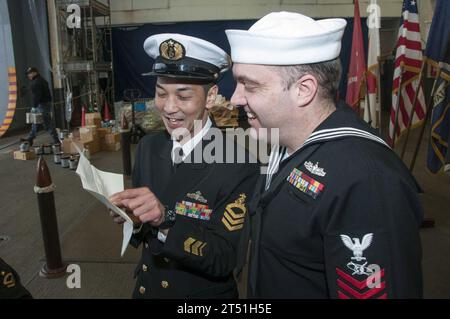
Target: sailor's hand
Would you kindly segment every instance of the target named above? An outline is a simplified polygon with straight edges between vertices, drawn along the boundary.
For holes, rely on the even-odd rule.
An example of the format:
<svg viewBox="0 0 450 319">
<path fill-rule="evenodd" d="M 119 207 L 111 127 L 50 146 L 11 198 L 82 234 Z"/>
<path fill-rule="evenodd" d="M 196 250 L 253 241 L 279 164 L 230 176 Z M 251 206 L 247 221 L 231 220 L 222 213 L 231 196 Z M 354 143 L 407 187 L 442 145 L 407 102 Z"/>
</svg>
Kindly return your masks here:
<svg viewBox="0 0 450 319">
<path fill-rule="evenodd" d="M 156 196 L 146 187 L 143 188 L 131 189 L 115 194 L 110 198 L 111 202 L 120 207 L 127 209 L 143 223 L 147 222 L 156 228 L 162 223 L 164 216 L 165 208 Z"/>
</svg>

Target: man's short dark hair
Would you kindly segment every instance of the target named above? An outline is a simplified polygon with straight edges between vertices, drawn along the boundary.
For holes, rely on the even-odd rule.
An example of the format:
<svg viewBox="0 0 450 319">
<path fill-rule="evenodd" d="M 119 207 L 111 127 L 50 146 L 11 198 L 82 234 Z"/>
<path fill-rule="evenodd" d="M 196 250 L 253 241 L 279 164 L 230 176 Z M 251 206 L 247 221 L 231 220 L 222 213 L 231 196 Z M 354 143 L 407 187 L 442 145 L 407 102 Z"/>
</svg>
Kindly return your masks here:
<svg viewBox="0 0 450 319">
<path fill-rule="evenodd" d="M 321 98 L 335 102 L 341 77 L 342 69 L 340 59 L 338 58 L 333 60 L 318 63 L 297 65 L 277 66 L 276 67 L 281 73 L 281 75 L 285 83 L 285 88 L 287 89 L 291 87 L 298 79 L 307 74 L 313 75 L 317 79 L 319 87 L 318 92 Z"/>
<path fill-rule="evenodd" d="M 211 83 L 207 83 L 202 85 L 206 95 L 207 95 L 209 91 L 212 87 L 216 85 L 216 83 L 210 82 Z"/>
</svg>

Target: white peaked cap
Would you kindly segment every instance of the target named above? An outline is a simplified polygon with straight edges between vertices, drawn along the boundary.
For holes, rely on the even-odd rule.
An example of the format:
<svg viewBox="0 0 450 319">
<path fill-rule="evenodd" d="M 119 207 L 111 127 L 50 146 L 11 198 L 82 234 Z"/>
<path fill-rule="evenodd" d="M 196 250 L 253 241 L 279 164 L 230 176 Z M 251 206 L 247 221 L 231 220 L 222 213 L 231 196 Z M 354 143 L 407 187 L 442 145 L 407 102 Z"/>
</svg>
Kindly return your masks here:
<svg viewBox="0 0 450 319">
<path fill-rule="evenodd" d="M 228 54 L 223 50 L 217 46 L 207 41 L 195 37 L 173 33 L 165 33 L 149 36 L 144 43 L 144 51 L 151 57 L 156 60 L 152 72 L 147 75 L 170 75 L 174 77 L 179 77 L 208 78 L 212 76 L 213 79 L 218 77 L 218 74 L 227 71 L 231 66 L 231 60 Z"/>
<path fill-rule="evenodd" d="M 341 46 L 341 41 L 347 22 L 343 19 L 331 19 L 315 20 L 302 14 L 290 12 L 273 12 L 265 16 L 252 25 L 249 30 L 225 30 L 231 49 L 231 56 L 234 63 L 239 63 L 273 65 L 293 65 L 315 63 L 332 60 L 340 56 Z"/>
</svg>

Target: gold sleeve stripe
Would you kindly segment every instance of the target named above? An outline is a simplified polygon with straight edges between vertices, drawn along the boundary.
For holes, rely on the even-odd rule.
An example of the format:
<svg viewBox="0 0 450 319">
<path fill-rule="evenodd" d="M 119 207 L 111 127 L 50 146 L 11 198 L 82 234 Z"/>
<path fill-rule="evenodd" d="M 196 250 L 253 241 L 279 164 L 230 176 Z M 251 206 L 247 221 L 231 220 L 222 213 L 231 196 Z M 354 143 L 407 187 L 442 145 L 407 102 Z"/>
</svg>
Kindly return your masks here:
<svg viewBox="0 0 450 319">
<path fill-rule="evenodd" d="M 208 244 L 206 243 L 204 243 L 200 246 L 199 250 L 200 256 L 203 256 L 203 251 L 204 247 Z"/>
<path fill-rule="evenodd" d="M 199 256 L 200 255 L 199 250 L 200 246 L 204 243 L 200 241 L 196 241 L 192 246 L 191 248 L 192 250 L 192 254 L 197 255 L 195 256 Z"/>
<path fill-rule="evenodd" d="M 190 248 L 192 244 L 196 242 L 196 240 L 194 238 L 190 237 L 184 242 L 184 250 L 189 253 L 191 253 L 191 249 Z"/>
<path fill-rule="evenodd" d="M 197 240 L 191 237 L 189 237 L 184 243 L 184 251 L 188 253 L 192 254 L 196 256 L 203 256 L 203 248 L 208 244 L 198 240 Z"/>
</svg>

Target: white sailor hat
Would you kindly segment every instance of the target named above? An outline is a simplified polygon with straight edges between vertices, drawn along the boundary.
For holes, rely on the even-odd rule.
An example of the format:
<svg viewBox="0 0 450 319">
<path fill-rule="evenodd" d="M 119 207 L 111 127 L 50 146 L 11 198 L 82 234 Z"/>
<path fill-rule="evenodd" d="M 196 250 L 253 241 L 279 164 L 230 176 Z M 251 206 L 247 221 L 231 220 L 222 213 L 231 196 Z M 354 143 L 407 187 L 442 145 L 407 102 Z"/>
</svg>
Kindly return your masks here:
<svg viewBox="0 0 450 319">
<path fill-rule="evenodd" d="M 343 19 L 330 19 L 316 20 L 298 13 L 288 12 L 274 12 L 265 16 L 252 25 L 249 30 L 225 30 L 230 44 L 233 63 L 240 63 L 274 65 L 291 65 L 315 63 L 333 60 L 339 56 L 341 48 L 341 41 L 347 22 Z"/>
<path fill-rule="evenodd" d="M 180 34 L 170 33 L 164 33 L 151 36 L 144 41 L 144 49 L 147 54 L 155 60 L 151 72 L 143 74 L 184 79 L 191 79 L 214 82 L 218 80 L 221 73 L 227 71 L 231 66 L 231 59 L 227 53 L 217 46 L 207 41 L 197 38 Z"/>
</svg>

